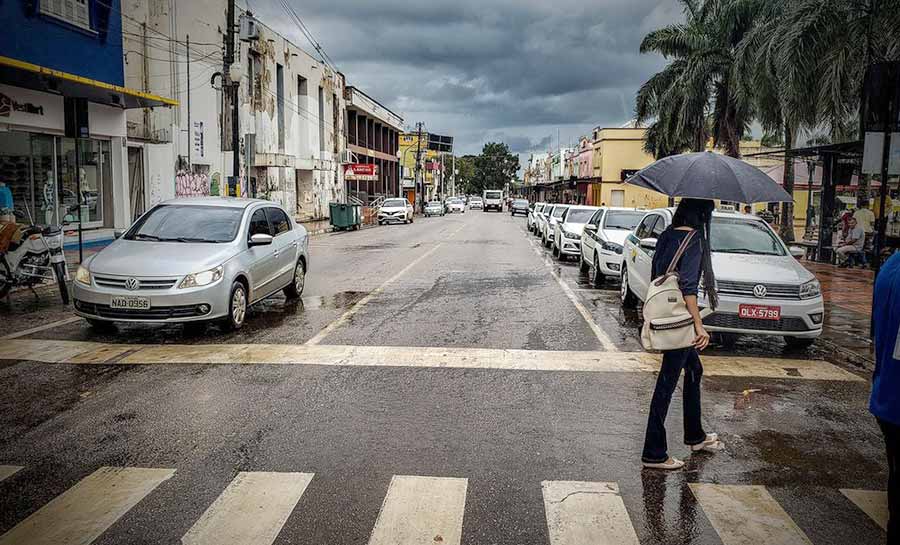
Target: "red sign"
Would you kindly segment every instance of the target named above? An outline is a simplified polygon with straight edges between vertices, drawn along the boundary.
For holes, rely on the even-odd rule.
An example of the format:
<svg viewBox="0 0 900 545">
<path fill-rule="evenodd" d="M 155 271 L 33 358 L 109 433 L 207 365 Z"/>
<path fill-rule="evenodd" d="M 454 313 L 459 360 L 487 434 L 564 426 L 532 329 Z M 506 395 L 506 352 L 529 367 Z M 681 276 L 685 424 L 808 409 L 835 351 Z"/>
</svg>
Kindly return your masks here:
<svg viewBox="0 0 900 545">
<path fill-rule="evenodd" d="M 439 162 L 427 162 L 426 165 L 426 169 L 430 171 L 440 171 L 441 169 L 441 163 Z"/>
<path fill-rule="evenodd" d="M 378 166 L 374 164 L 347 164 L 344 169 L 344 174 L 345 180 L 376 181 L 378 180 Z"/>
<path fill-rule="evenodd" d="M 744 318 L 776 321 L 780 319 L 780 312 L 781 310 L 779 306 L 749 305 L 743 305 L 739 305 L 739 317 Z"/>
</svg>

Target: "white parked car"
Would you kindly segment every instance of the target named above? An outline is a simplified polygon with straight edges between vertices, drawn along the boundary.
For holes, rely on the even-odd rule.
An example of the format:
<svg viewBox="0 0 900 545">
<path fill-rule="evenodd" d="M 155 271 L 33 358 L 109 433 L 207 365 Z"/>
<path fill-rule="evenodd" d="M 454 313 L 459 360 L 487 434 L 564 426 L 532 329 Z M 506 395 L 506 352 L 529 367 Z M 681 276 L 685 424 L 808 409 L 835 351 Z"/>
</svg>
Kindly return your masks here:
<svg viewBox="0 0 900 545">
<path fill-rule="evenodd" d="M 543 233 L 551 211 L 554 205 L 550 203 L 546 203 L 541 210 L 535 215 L 534 234 L 537 237 L 543 239 Z"/>
<path fill-rule="evenodd" d="M 464 201 L 460 198 L 451 198 L 447 200 L 447 209 L 448 213 L 465 213 L 466 206 Z"/>
<path fill-rule="evenodd" d="M 593 269 L 592 281 L 595 287 L 600 287 L 606 276 L 620 277 L 623 257 L 623 251 L 625 240 L 643 218 L 646 212 L 632 208 L 621 208 L 605 207 L 595 213 L 583 230 L 581 242 L 581 257 L 580 268 L 583 273 Z"/>
<path fill-rule="evenodd" d="M 407 199 L 403 198 L 391 198 L 385 200 L 378 211 L 378 220 L 379 226 L 388 223 L 413 223 L 414 209 Z"/>
<path fill-rule="evenodd" d="M 424 212 L 425 217 L 438 216 L 445 216 L 444 205 L 439 201 L 432 201 L 427 203 L 425 207 Z"/>
<path fill-rule="evenodd" d="M 541 232 L 542 242 L 545 247 L 550 248 L 553 241 L 555 230 L 555 224 L 558 222 L 569 206 L 557 204 L 551 208 L 549 212 L 545 214 L 546 218 L 546 221 L 542 222 L 542 234 Z"/>
<path fill-rule="evenodd" d="M 585 225 L 599 209 L 598 207 L 574 205 L 567 208 L 555 225 L 551 245 L 553 255 L 561 260 L 571 256 L 581 257 L 581 236 Z"/>
<path fill-rule="evenodd" d="M 704 323 L 709 331 L 730 334 L 758 334 L 784 337 L 789 347 L 807 347 L 821 335 L 824 316 L 824 306 L 819 283 L 814 276 L 794 258 L 786 245 L 760 217 L 736 213 L 714 212 L 711 230 L 712 256 L 720 302 L 717 311 L 705 319 Z M 671 224 L 674 208 L 651 210 L 625 241 L 623 269 L 621 275 L 621 297 L 623 306 L 632 307 L 646 296 L 650 280 L 652 257 L 657 238 Z M 706 304 L 702 289 L 698 298 L 701 306 Z"/>
<path fill-rule="evenodd" d="M 526 225 L 529 232 L 534 232 L 537 222 L 537 216 L 546 204 L 538 201 L 538 203 L 533 203 L 529 210 L 526 221 Z"/>
</svg>

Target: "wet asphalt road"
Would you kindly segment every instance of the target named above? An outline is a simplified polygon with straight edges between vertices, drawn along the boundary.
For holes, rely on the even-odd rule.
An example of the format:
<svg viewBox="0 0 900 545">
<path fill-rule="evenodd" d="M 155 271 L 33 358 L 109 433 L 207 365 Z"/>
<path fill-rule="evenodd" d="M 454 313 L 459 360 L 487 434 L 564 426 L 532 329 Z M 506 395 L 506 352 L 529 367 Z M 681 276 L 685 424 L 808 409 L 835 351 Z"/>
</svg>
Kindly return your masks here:
<svg viewBox="0 0 900 545">
<path fill-rule="evenodd" d="M 715 377 L 704 378 L 704 416 L 707 429 L 720 432 L 729 448 L 721 454 L 691 456 L 687 470 L 669 475 L 640 470 L 639 457 L 647 406 L 655 378 L 653 374 L 545 372 L 477 369 L 198 365 L 88 366 L 12 361 L 0 363 L 0 463 L 25 467 L 0 485 L 0 535 L 101 466 L 176 468 L 175 474 L 103 533 L 95 543 L 176 543 L 240 471 L 298 471 L 316 474 L 274 543 L 325 544 L 359 543 L 368 541 L 393 474 L 468 478 L 462 541 L 467 544 L 549 544 L 540 482 L 548 480 L 616 481 L 640 542 L 714 544 L 723 542 L 686 485 L 693 482 L 764 486 L 814 544 L 879 543 L 885 538 L 878 526 L 838 491 L 843 488 L 883 490 L 886 476 L 879 433 L 866 410 L 867 382 Z M 616 283 L 591 291 L 574 263 L 557 264 L 525 233 L 522 218 L 471 212 L 464 215 L 313 238 L 311 268 L 303 301 L 291 304 L 279 296 L 257 306 L 243 331 L 226 335 L 213 326 L 202 332 L 175 327 L 123 326 L 113 333 L 98 334 L 79 321 L 36 333 L 27 338 L 101 341 L 111 343 L 304 343 L 329 328 L 321 343 L 404 347 L 515 348 L 558 351 L 603 349 L 601 343 L 551 273 L 558 274 L 619 351 L 638 351 L 637 315 L 619 309 Z M 20 317 L 6 332 L 69 317 L 49 296 L 35 302 L 30 294 L 17 294 L 5 311 Z M 737 344 L 736 353 L 766 357 L 823 358 L 823 352 L 785 353 L 781 342 L 750 337 Z M 676 393 L 668 423 L 672 455 L 688 456 L 680 441 L 680 396 Z"/>
</svg>

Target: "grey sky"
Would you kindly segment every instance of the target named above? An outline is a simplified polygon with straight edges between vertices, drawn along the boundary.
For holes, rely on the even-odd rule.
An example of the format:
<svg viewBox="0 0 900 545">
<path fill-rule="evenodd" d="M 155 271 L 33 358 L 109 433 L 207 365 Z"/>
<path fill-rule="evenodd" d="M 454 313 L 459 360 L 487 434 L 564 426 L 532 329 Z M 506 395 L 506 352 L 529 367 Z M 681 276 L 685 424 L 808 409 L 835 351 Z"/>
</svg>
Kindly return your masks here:
<svg viewBox="0 0 900 545">
<path fill-rule="evenodd" d="M 619 126 L 631 119 L 635 92 L 641 84 L 664 64 L 662 58 L 638 53 L 639 43 L 647 31 L 681 19 L 682 14 L 675 0 L 461 0 L 449 2 L 412 2 L 405 0 L 288 0 L 348 80 L 402 116 L 408 125 L 424 120 L 429 131 L 455 136 L 458 154 L 478 152 L 485 141 L 506 141 L 517 154 L 555 147 L 559 128 L 563 147 L 595 126 Z M 249 5 L 263 21 L 309 49 L 306 41 L 285 15 L 276 0 L 250 0 Z"/>
</svg>

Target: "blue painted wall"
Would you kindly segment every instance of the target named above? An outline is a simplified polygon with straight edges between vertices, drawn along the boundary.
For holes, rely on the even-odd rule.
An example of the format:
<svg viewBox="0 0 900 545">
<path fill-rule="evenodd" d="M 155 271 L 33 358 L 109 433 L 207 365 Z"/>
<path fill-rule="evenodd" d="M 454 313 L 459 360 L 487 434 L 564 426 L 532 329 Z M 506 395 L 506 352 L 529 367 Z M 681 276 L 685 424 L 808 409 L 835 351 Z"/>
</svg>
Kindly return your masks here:
<svg viewBox="0 0 900 545">
<path fill-rule="evenodd" d="M 0 55 L 116 85 L 124 85 L 122 39 L 122 19 L 119 0 L 88 0 L 92 32 L 68 24 L 61 20 L 40 14 L 39 6 L 40 0 L 0 0 L 0 21 L 2 25 L 0 32 Z"/>
</svg>

